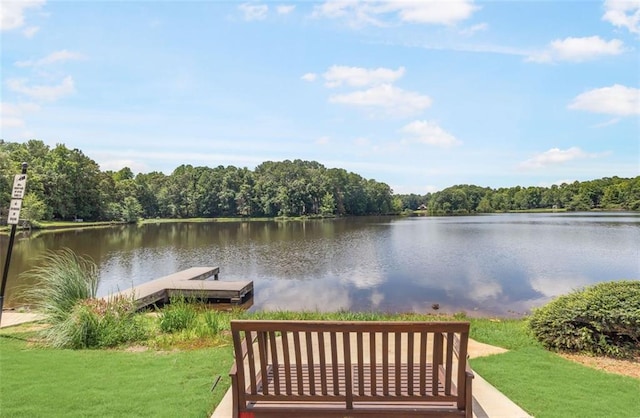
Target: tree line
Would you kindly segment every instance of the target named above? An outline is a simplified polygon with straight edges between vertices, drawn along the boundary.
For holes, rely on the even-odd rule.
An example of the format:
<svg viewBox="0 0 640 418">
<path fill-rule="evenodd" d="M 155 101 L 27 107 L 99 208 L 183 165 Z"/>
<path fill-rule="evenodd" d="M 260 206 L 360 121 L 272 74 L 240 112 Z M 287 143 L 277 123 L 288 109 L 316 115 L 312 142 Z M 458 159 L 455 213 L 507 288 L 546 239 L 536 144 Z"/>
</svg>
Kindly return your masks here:
<svg viewBox="0 0 640 418">
<path fill-rule="evenodd" d="M 50 220 L 133 221 L 143 218 L 344 216 L 395 214 L 410 210 L 424 210 L 434 214 L 464 214 L 543 209 L 589 210 L 598 209 L 640 210 L 640 177 L 630 178 L 614 177 L 582 182 L 565 183 L 548 187 L 515 187 L 494 189 L 472 185 L 456 185 L 435 193 L 395 195 L 388 185 L 339 168 L 328 169 L 318 162 L 300 160 L 262 163 L 253 170 L 223 165 L 212 168 L 203 166 L 181 165 L 168 175 L 160 172 L 140 173 L 136 175 L 128 167 L 117 171 L 101 171 L 99 165 L 80 150 L 67 148 L 63 143 L 51 148 L 38 139 L 16 144 L 0 140 L 0 216 L 5 220 L 9 205 L 13 176 L 20 172 L 21 162 L 28 162 L 28 181 L 20 218 L 31 221 Z"/>
<path fill-rule="evenodd" d="M 13 176 L 20 172 L 21 162 L 28 162 L 28 183 L 20 218 L 33 221 L 46 220 L 121 220 L 134 223 L 139 217 L 154 218 L 230 217 L 323 216 L 379 215 L 398 212 L 402 209 L 387 184 L 364 178 L 357 174 L 336 168 L 328 169 L 318 162 L 300 160 L 262 163 L 253 170 L 231 166 L 206 167 L 202 166 L 181 165 L 168 175 L 158 172 L 134 174 L 128 167 L 117 171 L 101 171 L 98 164 L 78 149 L 70 149 L 61 143 L 52 148 L 37 139 L 22 143 L 0 141 L 0 204 L 5 216 L 8 209 Z"/>
<path fill-rule="evenodd" d="M 404 208 L 412 210 L 425 210 L 433 214 L 464 214 L 546 209 L 559 209 L 573 211 L 604 210 L 640 210 L 640 176 L 633 178 L 621 178 L 613 176 L 590 181 L 565 183 L 548 187 L 515 187 L 494 189 L 472 185 L 456 185 L 437 192 L 424 195 L 411 194 L 398 196 L 401 200 Z"/>
</svg>

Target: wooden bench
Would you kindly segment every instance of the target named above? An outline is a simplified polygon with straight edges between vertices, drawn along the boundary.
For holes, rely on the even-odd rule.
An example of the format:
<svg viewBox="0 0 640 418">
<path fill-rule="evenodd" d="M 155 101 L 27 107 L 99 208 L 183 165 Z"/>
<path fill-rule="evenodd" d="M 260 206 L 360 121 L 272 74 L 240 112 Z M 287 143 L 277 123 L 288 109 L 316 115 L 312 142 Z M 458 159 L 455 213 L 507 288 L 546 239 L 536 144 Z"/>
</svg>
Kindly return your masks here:
<svg viewBox="0 0 640 418">
<path fill-rule="evenodd" d="M 457 416 L 472 417 L 472 373 L 467 362 L 469 322 L 367 322 L 234 320 L 231 326 L 236 361 L 231 370 L 234 418 L 285 417 L 380 417 Z"/>
</svg>

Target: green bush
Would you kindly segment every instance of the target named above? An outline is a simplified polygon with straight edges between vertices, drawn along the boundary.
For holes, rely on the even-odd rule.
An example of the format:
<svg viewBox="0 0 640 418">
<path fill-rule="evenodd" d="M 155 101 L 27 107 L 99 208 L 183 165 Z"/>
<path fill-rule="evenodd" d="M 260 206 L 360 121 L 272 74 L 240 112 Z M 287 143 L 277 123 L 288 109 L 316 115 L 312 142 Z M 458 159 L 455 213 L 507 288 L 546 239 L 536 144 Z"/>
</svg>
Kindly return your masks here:
<svg viewBox="0 0 640 418">
<path fill-rule="evenodd" d="M 170 304 L 165 307 L 160 313 L 159 318 L 159 323 L 160 329 L 164 332 L 170 333 L 188 329 L 195 325 L 198 315 L 197 309 L 183 297 L 171 298 Z"/>
<path fill-rule="evenodd" d="M 107 348 L 129 343 L 142 341 L 146 339 L 148 334 L 142 317 L 135 312 L 135 306 L 132 299 L 119 297 L 107 300 L 101 299 L 87 299 L 78 301 L 66 319 L 43 331 L 47 342 L 53 347 L 78 349 L 87 348 Z"/>
<path fill-rule="evenodd" d="M 23 290 L 21 295 L 35 310 L 44 314 L 48 323 L 53 325 L 66 319 L 78 301 L 91 298 L 95 298 L 99 282 L 98 268 L 90 258 L 76 255 L 73 251 L 67 248 L 57 251 L 53 251 L 46 253 L 40 266 L 23 273 L 24 280 L 32 284 Z"/>
<path fill-rule="evenodd" d="M 203 314 L 204 321 L 203 328 L 201 332 L 201 336 L 213 336 L 218 335 L 221 329 L 219 314 L 217 311 L 211 310 L 206 310 Z"/>
<path fill-rule="evenodd" d="M 623 280 L 614 282 L 605 282 L 559 297 L 545 306 L 534 310 L 529 322 L 530 327 L 536 337 L 545 347 L 555 350 L 587 353 L 617 357 L 633 357 L 640 354 L 640 281 Z"/>
<path fill-rule="evenodd" d="M 136 315 L 133 298 L 117 298 L 106 300 L 96 298 L 99 279 L 97 266 L 90 258 L 78 256 L 71 249 L 64 249 L 46 254 L 41 265 L 25 273 L 25 278 L 34 283 L 22 292 L 22 296 L 29 302 L 35 310 L 44 314 L 45 320 L 50 326 L 39 332 L 45 344 L 56 348 L 89 348 L 112 347 L 125 343 L 145 340 L 147 332 L 140 316 Z"/>
</svg>

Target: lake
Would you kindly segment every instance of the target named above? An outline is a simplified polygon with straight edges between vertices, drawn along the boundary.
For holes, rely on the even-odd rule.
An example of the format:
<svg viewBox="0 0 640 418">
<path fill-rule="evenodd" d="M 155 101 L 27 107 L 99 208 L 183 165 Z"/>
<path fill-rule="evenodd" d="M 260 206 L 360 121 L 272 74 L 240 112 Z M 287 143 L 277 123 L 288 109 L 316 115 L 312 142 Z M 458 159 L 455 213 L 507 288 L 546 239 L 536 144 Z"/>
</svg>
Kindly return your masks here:
<svg viewBox="0 0 640 418">
<path fill-rule="evenodd" d="M 545 303 L 554 297 L 589 284 L 617 279 L 640 279 L 640 213 L 599 213 L 504 214 L 454 217 L 376 217 L 278 222 L 274 221 L 188 223 L 166 223 L 34 233 L 16 237 L 4 307 L 18 303 L 12 297 L 21 281 L 20 273 L 33 267 L 44 251 L 66 247 L 93 258 L 100 270 L 100 296 L 195 266 L 220 266 L 220 280 L 254 280 L 254 309 L 383 311 L 394 312 L 433 312 L 432 304 L 439 304 L 440 311 L 450 313 L 464 311 L 471 315 L 517 316 Z M 5 258 L 9 238 L 3 235 L 0 239 L 0 254 Z"/>
</svg>

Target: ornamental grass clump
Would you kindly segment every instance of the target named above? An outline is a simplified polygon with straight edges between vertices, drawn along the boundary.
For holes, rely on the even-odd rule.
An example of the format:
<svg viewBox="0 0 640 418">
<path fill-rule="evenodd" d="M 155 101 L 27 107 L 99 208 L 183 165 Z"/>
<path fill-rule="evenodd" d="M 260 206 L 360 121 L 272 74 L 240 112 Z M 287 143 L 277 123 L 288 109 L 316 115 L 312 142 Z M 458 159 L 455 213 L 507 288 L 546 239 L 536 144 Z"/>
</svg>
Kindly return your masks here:
<svg viewBox="0 0 640 418">
<path fill-rule="evenodd" d="M 111 347 L 125 343 L 143 340 L 148 336 L 142 319 L 136 314 L 133 298 L 116 298 L 105 300 L 96 298 L 99 279 L 97 266 L 90 258 L 79 256 L 69 249 L 65 249 L 47 253 L 43 258 L 41 265 L 25 273 L 24 277 L 32 284 L 22 292 L 22 297 L 37 311 L 42 313 L 49 326 L 40 331 L 43 342 L 47 345 L 58 348 L 90 348 Z"/>
<path fill-rule="evenodd" d="M 21 292 L 22 297 L 37 311 L 43 314 L 48 322 L 53 325 L 65 320 L 69 315 L 78 301 L 96 297 L 99 280 L 97 265 L 89 258 L 76 255 L 72 250 L 66 248 L 58 251 L 50 251 L 43 256 L 40 266 L 23 273 L 23 277 L 32 284 Z"/>
<path fill-rule="evenodd" d="M 545 306 L 534 310 L 529 322 L 530 327 L 538 340 L 547 348 L 562 351 L 579 352 L 623 358 L 632 358 L 640 355 L 640 281 L 624 280 L 623 281 L 605 282 L 559 297 Z"/>
</svg>

